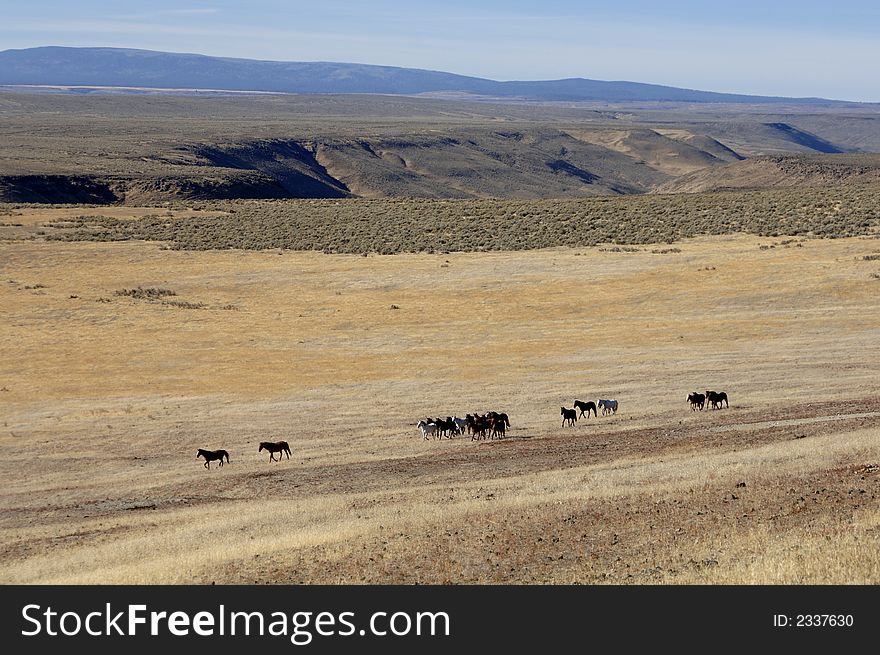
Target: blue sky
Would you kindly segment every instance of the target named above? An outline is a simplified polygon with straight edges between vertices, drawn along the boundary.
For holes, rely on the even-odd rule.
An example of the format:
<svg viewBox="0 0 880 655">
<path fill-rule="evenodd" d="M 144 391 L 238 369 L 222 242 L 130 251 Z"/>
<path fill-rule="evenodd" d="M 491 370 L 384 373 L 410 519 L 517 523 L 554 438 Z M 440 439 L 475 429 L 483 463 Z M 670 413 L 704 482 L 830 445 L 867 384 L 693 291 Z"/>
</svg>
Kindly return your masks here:
<svg viewBox="0 0 880 655">
<path fill-rule="evenodd" d="M 364 2 L 255 0 L 248 2 L 167 0 L 106 2 L 95 0 L 27 2 L 0 0 L 0 49 L 51 45 L 128 47 L 223 56 L 294 61 L 342 61 L 434 69 L 501 80 L 577 77 L 648 82 L 708 90 L 772 95 L 809 96 L 880 102 L 880 1 L 815 2 L 811 0 L 699 2 L 693 0 L 600 2 L 560 0 L 451 1 L 433 2 L 374 0 Z"/>
</svg>

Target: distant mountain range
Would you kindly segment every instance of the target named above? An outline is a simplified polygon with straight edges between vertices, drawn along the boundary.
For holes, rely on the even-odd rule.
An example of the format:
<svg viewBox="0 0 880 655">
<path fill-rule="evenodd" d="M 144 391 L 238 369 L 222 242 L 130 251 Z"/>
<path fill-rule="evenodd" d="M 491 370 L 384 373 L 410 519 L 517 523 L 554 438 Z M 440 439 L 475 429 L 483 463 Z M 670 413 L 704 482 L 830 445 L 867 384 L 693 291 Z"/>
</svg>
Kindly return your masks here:
<svg viewBox="0 0 880 655">
<path fill-rule="evenodd" d="M 543 101 L 667 102 L 826 105 L 848 103 L 818 98 L 789 98 L 720 93 L 625 81 L 602 81 L 580 78 L 540 81 L 498 81 L 429 70 L 347 63 L 266 61 L 117 48 L 78 48 L 50 46 L 0 51 L 0 85 L 26 85 L 68 87 L 112 87 L 219 90 L 309 94 L 461 94 L 501 99 Z"/>
</svg>

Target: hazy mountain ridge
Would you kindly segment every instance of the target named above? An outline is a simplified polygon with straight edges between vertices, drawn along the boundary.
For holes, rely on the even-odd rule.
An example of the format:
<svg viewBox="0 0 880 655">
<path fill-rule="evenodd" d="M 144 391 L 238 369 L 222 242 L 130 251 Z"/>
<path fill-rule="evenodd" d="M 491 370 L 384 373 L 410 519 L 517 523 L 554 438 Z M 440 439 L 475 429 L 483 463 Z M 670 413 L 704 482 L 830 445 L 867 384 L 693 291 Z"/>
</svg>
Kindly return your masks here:
<svg viewBox="0 0 880 655">
<path fill-rule="evenodd" d="M 625 102 L 633 101 L 678 102 L 770 103 L 783 101 L 798 104 L 842 104 L 838 101 L 815 98 L 787 98 L 713 92 L 628 81 L 603 81 L 580 78 L 533 81 L 499 81 L 438 71 L 363 64 L 328 62 L 289 62 L 213 57 L 204 55 L 115 48 L 78 48 L 47 46 L 36 48 L 0 51 L 0 85 L 26 85 L 165 88 L 170 89 L 218 89 L 311 94 L 338 93 L 393 94 L 411 95 L 450 92 L 494 97 L 554 101 L 592 101 Z"/>
</svg>

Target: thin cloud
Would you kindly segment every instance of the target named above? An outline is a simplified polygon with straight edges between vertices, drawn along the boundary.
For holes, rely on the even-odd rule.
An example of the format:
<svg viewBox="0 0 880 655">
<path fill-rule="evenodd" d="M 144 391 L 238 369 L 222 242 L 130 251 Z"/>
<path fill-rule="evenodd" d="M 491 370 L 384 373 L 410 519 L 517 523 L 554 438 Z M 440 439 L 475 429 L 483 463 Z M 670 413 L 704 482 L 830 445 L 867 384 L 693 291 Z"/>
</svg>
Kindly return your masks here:
<svg viewBox="0 0 880 655">
<path fill-rule="evenodd" d="M 193 8 L 189 9 L 182 9 L 162 10 L 157 12 L 158 15 L 204 15 L 215 14 L 219 12 L 219 9 L 215 8 Z"/>
</svg>

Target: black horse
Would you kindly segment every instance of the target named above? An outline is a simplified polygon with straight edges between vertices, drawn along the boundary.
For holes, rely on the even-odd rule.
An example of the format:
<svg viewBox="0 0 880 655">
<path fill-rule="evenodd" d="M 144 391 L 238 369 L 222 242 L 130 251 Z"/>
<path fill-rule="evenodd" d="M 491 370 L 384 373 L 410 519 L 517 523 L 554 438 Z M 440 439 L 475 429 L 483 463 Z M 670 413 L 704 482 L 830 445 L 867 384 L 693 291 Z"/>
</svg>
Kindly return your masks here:
<svg viewBox="0 0 880 655">
<path fill-rule="evenodd" d="M 722 402 L 729 408 L 728 398 L 726 392 L 706 391 L 706 401 L 712 405 L 712 409 L 722 409 Z"/>
<path fill-rule="evenodd" d="M 580 416 L 584 416 L 585 411 L 588 418 L 592 410 L 593 415 L 597 417 L 597 409 L 596 405 L 593 401 L 589 401 L 585 402 L 578 400 L 574 400 L 574 407 L 580 410 Z"/>
<path fill-rule="evenodd" d="M 229 462 L 229 455 L 226 450 L 222 450 L 211 451 L 203 449 L 198 449 L 197 454 L 197 460 L 200 456 L 205 458 L 204 467 L 210 469 L 210 461 L 219 460 L 219 466 L 223 467 L 223 461 L 225 457 L 226 462 Z"/>
<path fill-rule="evenodd" d="M 704 408 L 706 399 L 706 395 L 701 393 L 693 392 L 688 395 L 687 399 L 692 408 L 692 411 L 696 411 L 698 408 L 701 412 Z"/>
<path fill-rule="evenodd" d="M 270 455 L 270 461 L 280 461 L 280 454 L 278 460 L 275 460 L 274 453 L 286 453 L 289 460 L 290 458 L 290 449 L 288 443 L 285 441 L 281 441 L 277 442 L 261 442 L 259 448 L 258 453 L 266 449 Z"/>
<path fill-rule="evenodd" d="M 445 420 L 438 417 L 432 421 L 437 424 L 437 429 L 441 437 L 445 436 L 449 438 L 449 433 L 455 433 L 457 430 L 457 426 L 452 419 L 452 417 L 447 417 Z"/>
<path fill-rule="evenodd" d="M 577 420 L 578 416 L 576 409 L 568 409 L 564 407 L 561 407 L 561 415 L 563 416 L 563 420 L 562 424 L 564 427 L 567 421 L 572 427 Z"/>
</svg>

